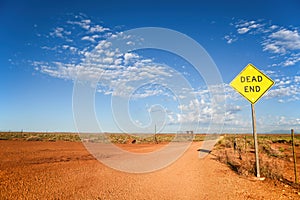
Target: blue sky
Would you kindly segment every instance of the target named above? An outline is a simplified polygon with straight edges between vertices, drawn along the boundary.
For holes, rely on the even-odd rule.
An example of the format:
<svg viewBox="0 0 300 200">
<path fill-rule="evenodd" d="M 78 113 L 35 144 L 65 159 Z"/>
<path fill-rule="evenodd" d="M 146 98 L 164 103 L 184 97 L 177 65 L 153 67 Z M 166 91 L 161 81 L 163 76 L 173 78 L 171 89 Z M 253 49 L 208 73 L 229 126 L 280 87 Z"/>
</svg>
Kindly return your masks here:
<svg viewBox="0 0 300 200">
<path fill-rule="evenodd" d="M 114 132 L 128 131 L 133 132 L 143 131 L 152 132 L 155 124 L 160 132 L 174 132 L 191 129 L 197 132 L 229 132 L 236 133 L 251 132 L 251 116 L 250 103 L 242 97 L 229 86 L 230 82 L 248 63 L 252 63 L 275 81 L 275 86 L 263 97 L 256 104 L 257 126 L 258 132 L 269 132 L 294 128 L 296 132 L 300 127 L 300 32 L 299 10 L 300 5 L 299 1 L 253 1 L 249 2 L 229 1 L 74 1 L 30 1 L 0 1 L 0 22 L 1 26 L 0 39 L 0 68 L 1 72 L 0 87 L 0 131 L 76 131 L 78 126 L 74 120 L 73 99 L 74 84 L 78 78 L 90 82 L 98 80 L 95 88 L 95 112 L 101 131 Z M 226 110 L 214 107 L 206 81 L 188 61 L 173 53 L 155 49 L 145 49 L 120 54 L 109 46 L 109 40 L 120 37 L 125 31 L 141 27 L 158 27 L 170 29 L 186 35 L 200 44 L 211 57 L 220 73 L 223 84 Z M 127 100 L 129 116 L 123 113 L 117 100 Z M 90 65 L 86 64 L 96 50 L 98 60 Z M 187 81 L 189 89 L 179 83 L 181 79 Z M 129 45 L 137 41 L 122 38 Z M 211 121 L 212 116 L 225 120 Z M 92 128 L 88 131 L 99 131 Z M 193 99 L 190 95 L 197 95 Z"/>
</svg>

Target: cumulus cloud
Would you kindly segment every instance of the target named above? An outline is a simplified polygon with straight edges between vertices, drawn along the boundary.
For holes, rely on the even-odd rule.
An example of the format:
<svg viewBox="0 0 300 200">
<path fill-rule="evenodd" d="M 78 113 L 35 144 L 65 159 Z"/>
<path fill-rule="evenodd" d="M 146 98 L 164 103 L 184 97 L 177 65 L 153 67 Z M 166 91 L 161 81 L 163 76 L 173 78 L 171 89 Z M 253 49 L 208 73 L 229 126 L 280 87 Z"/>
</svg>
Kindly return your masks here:
<svg viewBox="0 0 300 200">
<path fill-rule="evenodd" d="M 239 34 L 243 34 L 248 32 L 250 29 L 246 27 L 242 27 L 244 28 L 238 28 L 237 31 Z"/>
<path fill-rule="evenodd" d="M 67 31 L 63 29 L 65 28 L 60 27 L 56 27 L 51 33 L 50 31 L 50 36 L 55 37 L 62 38 L 63 40 L 66 36 L 71 34 L 71 31 Z"/>
<path fill-rule="evenodd" d="M 239 20 L 235 25 L 236 33 L 241 37 L 245 37 L 249 34 L 252 35 L 256 35 L 261 41 L 262 50 L 271 54 L 270 58 L 276 62 L 271 66 L 284 66 L 282 67 L 292 66 L 296 65 L 300 60 L 300 35 L 297 28 L 285 27 L 281 27 L 277 25 L 271 25 L 263 20 L 253 20 L 247 21 L 243 20 Z M 228 44 L 232 43 L 231 37 L 225 36 Z M 278 62 L 279 58 L 283 61 Z"/>
<path fill-rule="evenodd" d="M 61 59 L 50 61 L 44 61 L 34 62 L 33 65 L 41 72 L 57 78 L 72 80 L 81 80 L 93 82 L 99 81 L 97 91 L 107 94 L 111 94 L 119 96 L 128 96 L 132 92 L 132 88 L 138 84 L 157 81 L 163 83 L 165 79 L 172 77 L 173 70 L 169 67 L 156 63 L 149 58 L 145 59 L 133 52 L 120 52 L 118 48 L 112 47 L 110 40 L 121 40 L 124 45 L 133 45 L 132 38 L 128 35 L 121 33 L 113 33 L 109 34 L 103 33 L 111 29 L 98 25 L 94 25 L 90 19 L 83 19 L 83 17 L 78 17 L 77 21 L 68 21 L 67 24 L 77 25 L 81 28 L 85 30 L 75 35 L 81 40 L 74 38 L 74 43 L 78 42 L 77 47 L 72 46 L 66 42 L 58 43 L 52 48 L 43 45 L 42 49 L 56 52 L 65 52 L 60 54 L 64 54 L 67 50 L 72 52 L 73 56 L 68 55 L 62 55 Z M 157 90 L 144 90 L 143 93 L 138 93 L 133 96 L 136 98 L 143 98 L 162 94 L 162 90 Z M 66 31 L 68 27 L 56 28 L 54 33 L 49 33 L 55 37 L 63 37 L 62 33 Z M 94 35 L 87 35 L 93 31 Z M 67 56 L 68 60 L 64 60 Z M 122 89 L 115 89 L 121 87 Z"/>
<path fill-rule="evenodd" d="M 90 27 L 91 20 L 87 19 L 83 19 L 79 21 L 67 21 L 67 23 L 73 25 L 77 25 L 82 28 L 86 30 L 89 30 L 91 26 Z"/>
<path fill-rule="evenodd" d="M 105 27 L 99 25 L 95 25 L 95 26 L 90 27 L 89 32 L 92 33 L 100 33 L 111 30 L 109 28 L 105 28 Z"/>
<path fill-rule="evenodd" d="M 276 124 L 280 126 L 288 126 L 290 128 L 291 126 L 295 126 L 296 127 L 300 126 L 300 118 L 295 118 L 283 116 L 279 116 L 278 118 L 277 116 L 277 122 Z"/>
<path fill-rule="evenodd" d="M 237 33 L 240 34 L 252 33 L 252 32 L 256 31 L 264 25 L 260 23 L 260 22 L 252 20 L 253 21 L 246 21 L 242 20 L 238 22 L 235 26 L 237 30 Z"/>
<path fill-rule="evenodd" d="M 300 50 L 300 36 L 298 32 L 299 31 L 293 30 L 295 31 L 284 29 L 280 29 L 282 30 L 279 30 L 270 34 L 263 44 L 263 50 L 272 52 L 273 53 L 280 53 L 285 54 L 291 51 L 296 50 Z"/>
<path fill-rule="evenodd" d="M 300 100 L 300 84 L 298 78 L 298 76 L 291 77 L 285 76 L 274 78 L 275 84 L 271 89 L 266 95 L 265 99 L 275 98 L 279 99 L 280 104 L 281 103 L 285 102 L 296 101 Z"/>
<path fill-rule="evenodd" d="M 94 38 L 90 36 L 85 36 L 80 39 L 83 40 L 89 41 L 94 43 L 95 42 L 96 42 Z"/>
<path fill-rule="evenodd" d="M 201 123 L 205 124 L 210 123 L 212 117 L 217 118 L 216 123 L 221 123 L 225 112 L 225 104 L 219 105 L 221 101 L 220 94 L 215 94 L 216 99 L 211 99 L 210 91 L 215 91 L 213 87 L 209 88 L 193 88 L 184 82 L 184 76 L 166 64 L 158 63 L 149 57 L 145 58 L 138 52 L 134 51 L 128 52 L 123 52 L 117 47 L 115 47 L 113 41 L 118 41 L 121 46 L 131 47 L 142 42 L 139 37 L 138 39 L 120 32 L 112 31 L 110 28 L 95 24 L 92 20 L 84 16 L 80 15 L 73 19 L 67 20 L 67 23 L 49 34 L 53 37 L 61 39 L 55 41 L 55 46 L 51 47 L 49 43 L 42 45 L 42 49 L 53 55 L 51 60 L 34 61 L 33 64 L 35 70 L 53 77 L 74 81 L 78 80 L 89 82 L 91 86 L 95 87 L 97 92 L 114 97 L 120 97 L 122 98 L 130 96 L 133 100 L 140 99 L 145 99 L 153 97 L 161 97 L 166 98 L 170 101 L 179 103 L 172 109 L 166 109 L 168 122 L 169 124 L 176 123 Z M 241 110 L 238 106 L 229 106 L 225 115 L 233 121 L 235 114 Z M 185 76 L 189 76 L 186 72 Z"/>
<path fill-rule="evenodd" d="M 139 57 L 137 54 L 133 53 L 125 53 L 124 56 L 124 60 L 125 64 L 128 64 L 131 60 L 136 59 L 140 58 Z"/>
</svg>

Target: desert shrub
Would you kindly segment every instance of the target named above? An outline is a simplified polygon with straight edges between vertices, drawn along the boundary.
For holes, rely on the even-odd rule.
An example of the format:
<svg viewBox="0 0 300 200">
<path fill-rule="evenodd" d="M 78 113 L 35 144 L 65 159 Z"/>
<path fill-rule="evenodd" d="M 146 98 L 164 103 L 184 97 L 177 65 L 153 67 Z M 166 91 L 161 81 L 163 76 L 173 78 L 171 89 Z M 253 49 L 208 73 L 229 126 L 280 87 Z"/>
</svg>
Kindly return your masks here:
<svg viewBox="0 0 300 200">
<path fill-rule="evenodd" d="M 215 146 L 216 149 L 222 149 L 229 148 L 233 148 L 233 142 L 228 139 L 224 137 L 223 138 L 219 140 Z"/>
<path fill-rule="evenodd" d="M 282 178 L 283 177 L 283 173 L 284 165 L 283 161 L 278 159 L 268 157 L 264 155 L 260 157 L 260 170 L 261 176 L 266 177 L 271 179 L 275 179 L 278 180 Z"/>
<path fill-rule="evenodd" d="M 283 147 L 279 147 L 279 149 L 272 148 L 271 145 L 267 144 L 264 144 L 260 146 L 261 152 L 262 153 L 264 153 L 269 156 L 276 157 L 282 157 L 283 155 L 284 148 Z"/>
<path fill-rule="evenodd" d="M 49 138 L 48 141 L 51 142 L 55 142 L 56 140 L 55 136 L 54 138 Z"/>
<path fill-rule="evenodd" d="M 255 175 L 256 173 L 255 155 L 246 151 L 242 151 L 243 147 L 239 144 L 244 144 L 245 147 L 245 141 L 248 147 L 248 139 L 242 138 L 236 139 L 237 147 L 236 151 L 234 151 L 233 146 L 233 137 L 225 137 L 217 143 L 214 149 L 214 153 L 219 161 L 226 164 L 233 170 L 238 174 L 246 176 L 251 175 Z M 270 147 L 271 140 L 267 140 L 261 142 L 259 146 L 260 148 L 260 172 L 261 176 L 266 177 L 272 179 L 279 179 L 283 177 L 284 161 L 277 158 L 281 155 L 279 150 L 274 149 Z"/>
<path fill-rule="evenodd" d="M 254 156 L 253 154 L 248 155 L 242 154 L 242 157 L 240 158 L 237 153 L 232 153 L 234 152 L 230 150 L 226 150 L 218 153 L 218 160 L 223 163 L 227 164 L 232 170 L 241 175 L 247 176 L 256 174 L 256 166 Z M 267 178 L 279 180 L 283 175 L 284 164 L 283 161 L 265 156 L 261 156 L 259 162 L 260 160 L 260 173 L 262 177 L 267 177 Z"/>
<path fill-rule="evenodd" d="M 285 148 L 283 147 L 279 147 L 279 151 L 282 152 L 286 151 L 285 150 Z"/>
<path fill-rule="evenodd" d="M 197 142 L 202 141 L 204 141 L 206 137 L 205 135 L 195 134 L 194 133 L 194 137 L 193 141 Z"/>
<path fill-rule="evenodd" d="M 31 136 L 27 138 L 26 141 L 43 141 L 41 140 L 43 139 L 38 136 Z"/>
<path fill-rule="evenodd" d="M 272 153 L 271 154 L 272 149 L 271 151 L 271 146 L 267 144 L 264 144 L 260 145 L 262 152 L 268 154 L 266 155 L 271 155 Z"/>
<path fill-rule="evenodd" d="M 222 148 L 226 147 L 225 146 L 225 140 L 223 137 L 222 139 L 218 141 L 215 147 L 219 149 Z"/>
<path fill-rule="evenodd" d="M 282 143 L 286 144 L 291 143 L 291 139 L 290 136 L 275 136 L 277 137 L 274 136 L 269 139 L 274 143 Z"/>
</svg>

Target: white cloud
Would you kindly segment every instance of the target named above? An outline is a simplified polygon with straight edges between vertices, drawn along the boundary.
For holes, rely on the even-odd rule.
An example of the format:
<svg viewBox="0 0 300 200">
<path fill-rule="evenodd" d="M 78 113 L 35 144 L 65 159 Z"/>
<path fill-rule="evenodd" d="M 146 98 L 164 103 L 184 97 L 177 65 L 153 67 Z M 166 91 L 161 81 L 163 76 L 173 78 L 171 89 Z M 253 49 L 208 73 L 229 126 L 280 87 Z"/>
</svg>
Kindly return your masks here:
<svg viewBox="0 0 300 200">
<path fill-rule="evenodd" d="M 162 84 L 168 81 L 174 84 L 179 82 L 176 78 L 175 73 L 172 68 L 155 62 L 151 59 L 146 59 L 137 53 L 133 52 L 121 53 L 118 49 L 114 48 L 110 40 L 115 38 L 123 40 L 124 45 L 133 46 L 138 43 L 135 39 L 130 36 L 122 35 L 122 33 L 112 33 L 110 29 L 102 26 L 93 24 L 91 20 L 80 17 L 75 21 L 68 21 L 69 25 L 76 25 L 80 27 L 81 33 L 76 33 L 74 29 L 69 30 L 65 27 L 61 27 L 57 28 L 51 33 L 53 37 L 58 37 L 65 40 L 62 44 L 52 47 L 43 46 L 43 49 L 55 51 L 62 50 L 67 50 L 74 53 L 73 59 L 79 58 L 73 62 L 69 62 L 62 60 L 35 62 L 35 69 L 50 76 L 70 80 L 74 80 L 78 79 L 93 82 L 100 80 L 98 83 L 97 91 L 106 95 L 125 96 L 132 95 L 132 99 L 138 99 L 156 96 L 172 97 L 170 99 L 179 99 L 182 103 L 176 107 L 183 112 L 169 111 L 167 117 L 170 123 L 189 123 L 191 122 L 210 123 L 212 116 L 216 119 L 222 119 L 225 114 L 226 119 L 225 124 L 231 127 L 251 127 L 248 122 L 239 115 L 244 108 L 239 101 L 243 98 L 227 84 L 223 84 L 227 101 L 225 113 L 225 104 L 220 106 L 213 105 L 210 92 L 207 88 L 201 88 L 197 89 L 181 87 L 179 92 L 175 96 L 162 87 L 152 86 L 157 82 Z M 298 45 L 299 35 L 297 31 L 284 28 L 273 25 L 267 27 L 261 23 L 256 21 L 243 22 L 235 26 L 237 32 L 241 37 L 250 34 L 263 34 L 261 43 L 264 50 L 274 54 L 286 54 L 287 58 L 280 63 L 283 66 L 288 66 L 295 65 L 299 60 L 300 54 L 293 52 L 300 49 Z M 273 71 L 268 71 L 268 73 L 276 78 L 276 85 L 270 90 L 266 96 L 267 99 L 274 98 L 280 98 L 278 102 L 296 101 L 299 97 L 300 80 L 299 76 L 291 77 L 275 77 L 278 75 Z M 228 44 L 235 42 L 238 38 L 233 34 L 229 34 L 224 37 Z M 148 82 L 152 87 L 144 87 L 136 91 L 134 90 L 137 85 L 142 85 Z M 198 98 L 191 99 L 187 97 L 194 95 Z M 79 41 L 80 45 L 76 45 L 76 36 Z M 223 123 L 217 120 L 212 123 Z M 217 104 L 218 102 L 217 94 L 215 98 Z M 67 40 L 75 42 L 71 44 Z M 82 43 L 87 45 L 81 46 Z"/>
<path fill-rule="evenodd" d="M 230 44 L 236 41 L 238 39 L 232 35 L 227 35 L 225 37 L 224 35 L 224 39 L 228 42 L 226 43 Z"/>
<path fill-rule="evenodd" d="M 281 66 L 285 66 L 284 67 L 296 65 L 300 60 L 300 53 L 292 54 L 294 53 L 290 54 L 289 54 L 288 58 L 282 62 L 277 65 Z"/>
<path fill-rule="evenodd" d="M 247 33 L 250 29 L 246 27 L 241 28 L 237 29 L 237 31 L 239 34 L 243 34 Z"/>
<path fill-rule="evenodd" d="M 99 33 L 100 33 L 111 30 L 109 28 L 105 28 L 105 27 L 99 25 L 95 25 L 95 26 L 90 27 L 89 32 L 92 33 L 96 33 L 94 32 Z"/>
<path fill-rule="evenodd" d="M 63 59 L 57 59 L 55 55 L 52 61 L 46 61 L 34 62 L 35 69 L 50 76 L 62 79 L 75 81 L 76 80 L 89 81 L 92 86 L 96 86 L 96 91 L 100 92 L 105 95 L 109 95 L 121 97 L 126 97 L 130 96 L 133 99 L 143 99 L 156 96 L 168 97 L 169 101 L 181 101 L 181 113 L 177 110 L 169 111 L 167 117 L 170 123 L 189 123 L 194 122 L 209 123 L 212 116 L 218 119 L 222 119 L 225 112 L 224 106 L 214 106 L 211 100 L 211 96 L 208 89 L 199 89 L 195 90 L 188 85 L 184 85 L 180 78 L 185 77 L 167 65 L 154 62 L 152 59 L 146 58 L 136 52 L 122 52 L 113 45 L 112 41 L 116 40 L 126 46 L 133 46 L 140 43 L 140 38 L 135 38 L 129 35 L 122 33 L 117 33 L 107 32 L 111 29 L 98 25 L 94 25 L 92 21 L 79 16 L 76 20 L 69 20 L 66 27 L 57 30 L 57 32 L 62 34 L 64 41 L 56 45 L 55 49 L 51 49 L 55 53 L 61 51 L 60 55 Z M 236 107 L 230 107 L 231 111 L 225 113 L 233 119 L 233 115 L 240 110 Z M 219 103 L 216 97 L 214 104 Z M 149 84 L 149 87 L 145 87 L 144 84 Z M 73 39 L 72 43 L 66 42 Z M 66 51 L 74 53 L 70 55 Z M 155 86 L 160 83 L 161 87 Z M 219 124 L 221 120 L 216 120 Z M 67 28 L 71 28 L 72 32 Z M 75 25 L 79 27 L 74 28 Z M 172 94 L 174 91 L 176 95 Z M 177 109 L 179 107 L 173 106 Z"/>
<path fill-rule="evenodd" d="M 285 67 L 289 66 L 293 66 L 300 62 L 300 35 L 297 28 L 291 28 L 281 27 L 277 25 L 270 25 L 269 22 L 264 24 L 264 20 L 251 21 L 239 20 L 235 25 L 236 32 L 241 36 L 251 34 L 256 36 L 261 39 L 262 50 L 271 53 L 270 59 L 278 63 L 270 64 L 273 66 L 281 66 Z M 229 44 L 232 42 L 228 36 L 224 36 L 228 38 L 225 38 Z"/>
<path fill-rule="evenodd" d="M 83 40 L 89 41 L 94 43 L 95 42 L 96 42 L 94 38 L 90 36 L 85 36 L 80 39 Z"/>
<path fill-rule="evenodd" d="M 101 76 L 101 82 L 98 86 L 102 89 L 98 90 L 110 95 L 113 90 L 115 95 L 129 95 L 132 87 L 137 84 L 158 81 L 163 82 L 164 78 L 172 77 L 172 72 L 167 67 L 155 63 L 150 59 L 143 59 L 138 54 L 130 52 L 131 53 L 120 53 L 118 49 L 113 49 L 110 42 L 106 41 L 110 38 L 100 41 L 93 51 L 87 49 L 79 51 L 84 57 L 79 64 L 70 64 L 61 62 L 43 63 L 39 63 L 41 72 L 59 78 L 74 80 L 78 79 L 83 80 L 89 80 L 92 82 L 97 80 Z M 138 94 L 141 98 L 161 93 L 161 91 L 144 91 L 144 94 Z M 89 36 L 85 36 L 80 39 L 83 40 L 95 41 Z M 61 48 L 65 49 L 69 49 L 72 47 L 64 44 Z M 122 90 L 114 91 L 114 89 L 119 87 L 122 84 Z M 123 43 L 127 43 L 126 39 Z"/>
<path fill-rule="evenodd" d="M 290 49 L 300 49 L 300 36 L 298 32 L 298 31 L 295 30 L 293 31 L 285 29 L 283 29 L 273 33 L 269 36 L 270 38 L 282 41 L 283 45 Z"/>
<path fill-rule="evenodd" d="M 90 27 L 91 20 L 87 19 L 83 19 L 79 21 L 70 21 L 72 20 L 67 21 L 67 23 L 73 25 L 77 25 L 82 28 L 86 30 L 89 30 L 91 26 Z"/>
<path fill-rule="evenodd" d="M 77 53 L 78 48 L 68 45 L 62 45 L 62 49 L 72 51 L 70 52 L 74 54 Z"/>
<path fill-rule="evenodd" d="M 277 125 L 281 126 L 284 125 L 289 127 L 289 128 L 293 126 L 297 126 L 296 127 L 300 126 L 300 118 L 295 118 L 283 116 L 279 116 L 278 118 L 277 116 Z"/>
<path fill-rule="evenodd" d="M 263 50 L 265 51 L 269 51 L 273 53 L 278 53 L 282 54 L 286 53 L 286 50 L 275 44 L 268 42 L 264 43 L 263 44 Z"/>
<path fill-rule="evenodd" d="M 278 101 L 279 103 L 283 103 L 286 102 L 282 99 L 279 99 Z"/>
<path fill-rule="evenodd" d="M 89 19 L 84 19 L 80 21 L 85 24 L 90 24 L 91 22 L 91 20 Z"/>
<path fill-rule="evenodd" d="M 55 28 L 53 32 L 50 33 L 51 36 L 56 37 L 63 38 L 63 34 L 64 30 L 62 27 L 59 27 Z"/>
<path fill-rule="evenodd" d="M 125 64 L 128 64 L 131 60 L 136 59 L 140 58 L 139 57 L 137 54 L 133 53 L 125 53 L 124 56 L 124 60 Z"/>
<path fill-rule="evenodd" d="M 262 27 L 263 25 L 256 21 L 245 21 L 241 20 L 243 21 L 238 22 L 235 27 L 236 27 L 238 34 L 242 34 L 251 33 L 254 31 L 256 31 Z"/>
<path fill-rule="evenodd" d="M 288 101 L 296 101 L 300 100 L 300 84 L 298 81 L 298 76 L 293 77 L 289 77 L 283 76 L 285 77 L 276 78 L 275 81 L 275 85 L 271 88 L 269 92 L 267 92 L 266 97 L 267 99 L 274 98 L 279 98 L 279 101 L 280 103 Z"/>
<path fill-rule="evenodd" d="M 106 64 L 112 64 L 114 61 L 112 57 L 105 57 L 107 58 L 103 58 L 103 63 Z"/>
<path fill-rule="evenodd" d="M 276 25 L 271 25 L 269 28 L 272 30 L 277 29 L 279 27 Z"/>
<path fill-rule="evenodd" d="M 269 35 L 267 40 L 263 43 L 264 49 L 265 51 L 269 51 L 273 53 L 280 53 L 285 54 L 290 51 L 295 50 L 300 50 L 300 37 L 299 33 L 295 30 L 294 31 L 285 29 L 281 29 L 281 30 L 274 32 Z"/>
</svg>

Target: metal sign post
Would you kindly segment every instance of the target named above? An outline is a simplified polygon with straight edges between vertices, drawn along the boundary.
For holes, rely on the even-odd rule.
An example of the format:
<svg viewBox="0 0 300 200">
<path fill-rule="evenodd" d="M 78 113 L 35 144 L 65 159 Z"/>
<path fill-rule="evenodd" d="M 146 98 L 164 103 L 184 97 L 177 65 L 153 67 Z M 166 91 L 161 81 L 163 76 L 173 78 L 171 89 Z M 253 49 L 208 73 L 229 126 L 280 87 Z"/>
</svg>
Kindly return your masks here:
<svg viewBox="0 0 300 200">
<path fill-rule="evenodd" d="M 260 170 L 259 163 L 258 146 L 257 134 L 256 127 L 256 121 L 255 108 L 254 104 L 251 104 L 252 118 L 253 135 L 254 141 L 255 151 L 255 155 L 256 171 L 256 175 L 259 179 L 260 177 Z"/>
<path fill-rule="evenodd" d="M 244 97 L 251 103 L 253 134 L 255 150 L 256 173 L 256 177 L 260 178 L 259 156 L 258 153 L 258 143 L 256 126 L 256 122 L 255 109 L 254 105 L 265 93 L 268 90 L 274 85 L 274 81 L 267 76 L 259 70 L 253 65 L 252 64 L 248 64 L 232 81 L 230 84 L 231 88 L 232 87 Z"/>
</svg>

